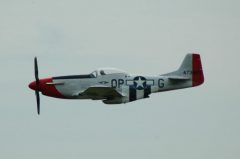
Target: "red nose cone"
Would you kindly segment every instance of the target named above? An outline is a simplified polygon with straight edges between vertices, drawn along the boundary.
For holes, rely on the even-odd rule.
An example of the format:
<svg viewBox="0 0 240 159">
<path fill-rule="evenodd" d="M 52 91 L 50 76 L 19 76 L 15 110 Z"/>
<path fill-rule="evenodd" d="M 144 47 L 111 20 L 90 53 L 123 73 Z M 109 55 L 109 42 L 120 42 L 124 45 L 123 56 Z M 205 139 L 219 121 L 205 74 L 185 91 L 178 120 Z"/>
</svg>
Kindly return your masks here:
<svg viewBox="0 0 240 159">
<path fill-rule="evenodd" d="M 39 91 L 44 95 L 52 97 L 61 98 L 66 98 L 56 89 L 55 85 L 51 84 L 52 82 L 53 84 L 53 78 L 45 78 L 43 79 L 39 79 L 39 83 L 37 85 L 36 81 L 34 81 L 29 84 L 29 88 L 36 91 Z"/>
<path fill-rule="evenodd" d="M 35 80 L 33 83 L 32 81 L 29 85 L 29 88 L 33 90 L 36 90 L 37 89 L 36 82 Z"/>
</svg>

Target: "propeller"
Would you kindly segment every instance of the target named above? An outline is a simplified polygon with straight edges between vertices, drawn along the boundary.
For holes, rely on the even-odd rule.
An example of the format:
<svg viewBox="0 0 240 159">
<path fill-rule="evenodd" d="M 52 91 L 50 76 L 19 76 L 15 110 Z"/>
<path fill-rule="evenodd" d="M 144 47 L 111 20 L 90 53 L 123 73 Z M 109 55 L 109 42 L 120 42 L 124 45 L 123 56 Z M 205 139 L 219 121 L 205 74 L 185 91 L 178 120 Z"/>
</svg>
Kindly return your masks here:
<svg viewBox="0 0 240 159">
<path fill-rule="evenodd" d="M 37 104 L 37 110 L 39 116 L 40 114 L 40 102 L 39 87 L 39 81 L 38 72 L 38 68 L 37 57 L 35 57 L 34 60 L 34 68 L 36 83 L 37 89 L 35 91 L 36 98 Z"/>
</svg>

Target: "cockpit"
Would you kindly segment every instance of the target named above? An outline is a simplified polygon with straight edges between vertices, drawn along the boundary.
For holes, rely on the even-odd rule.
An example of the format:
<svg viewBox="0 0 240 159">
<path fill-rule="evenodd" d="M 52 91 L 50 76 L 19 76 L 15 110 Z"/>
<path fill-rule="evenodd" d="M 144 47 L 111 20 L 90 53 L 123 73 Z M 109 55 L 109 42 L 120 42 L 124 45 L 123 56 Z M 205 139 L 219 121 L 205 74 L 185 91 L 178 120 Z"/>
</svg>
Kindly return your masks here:
<svg viewBox="0 0 240 159">
<path fill-rule="evenodd" d="M 107 75 L 112 74 L 123 74 L 127 75 L 129 74 L 124 71 L 119 69 L 111 68 L 101 68 L 99 69 L 98 69 L 92 72 L 91 75 L 94 77 Z"/>
</svg>

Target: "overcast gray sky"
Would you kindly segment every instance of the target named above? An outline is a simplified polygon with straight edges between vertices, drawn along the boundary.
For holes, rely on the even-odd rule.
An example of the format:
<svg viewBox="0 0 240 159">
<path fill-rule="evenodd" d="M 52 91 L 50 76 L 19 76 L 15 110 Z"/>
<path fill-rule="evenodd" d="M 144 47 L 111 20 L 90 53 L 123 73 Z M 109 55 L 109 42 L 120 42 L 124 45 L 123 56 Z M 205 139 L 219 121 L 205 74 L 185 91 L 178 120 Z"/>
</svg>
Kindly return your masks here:
<svg viewBox="0 0 240 159">
<path fill-rule="evenodd" d="M 0 158 L 9 159 L 74 159 L 78 158 L 91 159 L 99 158 L 110 159 L 131 159 L 135 158 L 142 159 L 204 159 L 240 159 L 240 101 L 239 97 L 240 81 L 239 69 L 240 49 L 240 0 L 183 0 L 179 1 L 149 0 L 123 0 L 119 1 L 111 0 L 21 0 L 0 0 L 0 67 L 1 79 L 0 122 Z M 201 87 L 155 94 L 150 98 L 123 105 L 108 106 L 99 101 L 75 100 L 62 100 L 41 96 L 41 115 L 37 116 L 34 92 L 28 89 L 28 83 L 34 79 L 33 68 L 33 57 L 38 55 L 40 77 L 87 73 L 98 67 L 114 67 L 126 70 L 131 73 L 152 74 L 162 74 L 177 69 L 187 52 L 197 52 L 201 54 L 206 81 Z"/>
</svg>

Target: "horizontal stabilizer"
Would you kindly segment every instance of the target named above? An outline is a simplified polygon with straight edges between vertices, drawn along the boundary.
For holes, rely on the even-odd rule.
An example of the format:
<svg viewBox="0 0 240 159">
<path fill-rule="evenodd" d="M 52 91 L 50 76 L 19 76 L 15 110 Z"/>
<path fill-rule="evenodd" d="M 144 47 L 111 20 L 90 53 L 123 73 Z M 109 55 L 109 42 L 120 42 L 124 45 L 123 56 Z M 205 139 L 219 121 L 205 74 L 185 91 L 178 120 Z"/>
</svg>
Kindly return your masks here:
<svg viewBox="0 0 240 159">
<path fill-rule="evenodd" d="M 168 79 L 173 80 L 189 80 L 190 78 L 189 77 L 179 76 L 172 76 L 174 75 L 170 76 L 169 75 Z"/>
</svg>

